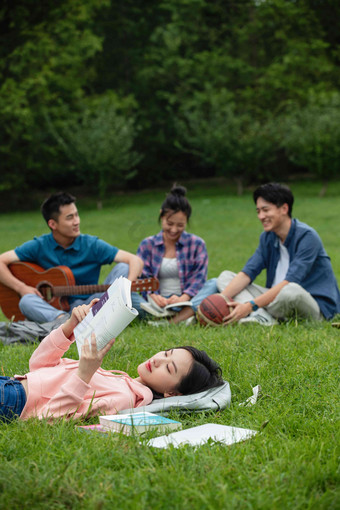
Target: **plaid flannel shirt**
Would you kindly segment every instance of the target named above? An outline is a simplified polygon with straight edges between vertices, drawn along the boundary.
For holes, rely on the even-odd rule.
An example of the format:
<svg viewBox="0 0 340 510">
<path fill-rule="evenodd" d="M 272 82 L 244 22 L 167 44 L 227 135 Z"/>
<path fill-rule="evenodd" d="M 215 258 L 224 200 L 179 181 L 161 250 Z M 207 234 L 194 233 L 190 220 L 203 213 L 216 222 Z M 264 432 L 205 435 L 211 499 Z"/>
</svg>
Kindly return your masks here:
<svg viewBox="0 0 340 510">
<path fill-rule="evenodd" d="M 176 244 L 176 257 L 178 265 L 179 275 L 182 295 L 184 292 L 193 298 L 203 286 L 207 279 L 208 257 L 206 246 L 202 238 L 184 231 Z M 162 231 L 156 235 L 148 237 L 141 242 L 138 248 L 137 254 L 144 262 L 144 267 L 142 277 L 158 277 L 159 271 L 165 251 Z"/>
</svg>

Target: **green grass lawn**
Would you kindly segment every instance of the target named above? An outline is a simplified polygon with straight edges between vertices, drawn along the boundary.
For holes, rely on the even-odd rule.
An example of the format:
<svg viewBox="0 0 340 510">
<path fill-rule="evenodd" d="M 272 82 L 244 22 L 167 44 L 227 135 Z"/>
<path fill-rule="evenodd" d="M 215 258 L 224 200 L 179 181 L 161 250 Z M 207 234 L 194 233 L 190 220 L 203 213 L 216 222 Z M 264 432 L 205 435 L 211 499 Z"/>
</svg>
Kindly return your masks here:
<svg viewBox="0 0 340 510">
<path fill-rule="evenodd" d="M 157 329 L 135 321 L 121 335 L 104 361 L 103 367 L 126 371 L 133 376 L 139 363 L 155 352 L 172 346 L 193 345 L 204 349 L 221 364 L 225 378 L 231 383 L 232 407 L 220 412 L 179 415 L 174 412 L 169 416 L 183 422 L 183 428 L 211 422 L 260 430 L 264 423 L 269 422 L 254 439 L 228 447 L 211 443 L 195 450 L 190 447 L 155 451 L 132 437 L 113 435 L 106 437 L 81 433 L 72 422 L 59 422 L 52 425 L 33 420 L 0 426 L 0 509 L 62 509 L 67 508 L 104 509 L 108 508 L 197 509 L 335 509 L 340 507 L 339 474 L 339 350 L 340 330 L 331 327 L 331 323 L 293 322 L 270 328 L 249 324 L 220 329 L 203 329 L 198 326 Z M 243 197 L 236 197 L 225 183 L 192 185 L 188 194 L 193 207 L 193 215 L 188 229 L 206 239 L 210 258 L 209 277 L 217 276 L 223 269 L 239 270 L 256 247 L 261 230 L 249 190 Z M 141 239 L 158 231 L 157 217 L 165 191 L 152 191 L 112 197 L 99 212 L 90 200 L 79 200 L 83 232 L 94 234 L 124 249 L 135 251 Z M 326 197 L 318 198 L 319 184 L 296 183 L 292 187 L 296 200 L 293 215 L 315 227 L 323 240 L 337 277 L 340 282 L 339 214 L 340 183 L 331 184 Z M 31 237 L 47 231 L 39 212 L 0 216 L 0 252 L 13 248 Z M 34 345 L 3 346 L 0 341 L 0 367 L 2 374 L 25 373 Z M 261 384 L 264 396 L 251 408 L 237 405 L 252 394 L 252 387 Z M 76 348 L 72 346 L 67 356 L 76 358 Z M 264 274 L 257 282 L 264 284 Z"/>
</svg>

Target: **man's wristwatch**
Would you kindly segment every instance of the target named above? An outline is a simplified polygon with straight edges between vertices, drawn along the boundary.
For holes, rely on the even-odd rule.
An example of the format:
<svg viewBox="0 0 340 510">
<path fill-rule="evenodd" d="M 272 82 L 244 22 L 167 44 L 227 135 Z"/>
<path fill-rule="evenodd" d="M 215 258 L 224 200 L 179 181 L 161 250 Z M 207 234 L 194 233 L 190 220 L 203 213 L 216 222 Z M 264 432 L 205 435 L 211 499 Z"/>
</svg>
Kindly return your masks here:
<svg viewBox="0 0 340 510">
<path fill-rule="evenodd" d="M 254 311 L 258 310 L 259 307 L 258 306 L 254 301 L 255 300 L 250 300 L 249 303 L 251 304 L 252 308 L 253 312 Z"/>
</svg>

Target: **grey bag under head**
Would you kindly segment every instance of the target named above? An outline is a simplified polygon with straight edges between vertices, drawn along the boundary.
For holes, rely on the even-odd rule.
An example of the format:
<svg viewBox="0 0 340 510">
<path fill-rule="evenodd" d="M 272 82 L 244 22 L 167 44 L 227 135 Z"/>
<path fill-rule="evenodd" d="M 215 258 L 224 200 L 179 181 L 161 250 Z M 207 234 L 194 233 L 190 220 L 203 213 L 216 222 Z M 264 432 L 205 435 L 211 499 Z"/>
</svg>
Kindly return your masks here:
<svg viewBox="0 0 340 510">
<path fill-rule="evenodd" d="M 166 414 L 175 409 L 178 412 L 207 411 L 213 410 L 217 411 L 221 410 L 230 405 L 231 401 L 231 393 L 229 383 L 225 380 L 223 385 L 198 393 L 190 395 L 184 395 L 152 400 L 152 403 L 146 406 L 123 410 L 118 413 L 120 414 L 142 412 L 144 411 L 161 414 Z"/>
</svg>

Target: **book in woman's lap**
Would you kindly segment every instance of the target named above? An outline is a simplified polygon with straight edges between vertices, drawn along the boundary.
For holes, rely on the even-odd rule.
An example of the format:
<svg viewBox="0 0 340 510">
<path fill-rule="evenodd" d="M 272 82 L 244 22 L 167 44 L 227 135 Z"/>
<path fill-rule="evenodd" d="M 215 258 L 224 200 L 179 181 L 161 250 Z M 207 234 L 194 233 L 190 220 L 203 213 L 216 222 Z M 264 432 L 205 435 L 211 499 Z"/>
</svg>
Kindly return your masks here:
<svg viewBox="0 0 340 510">
<path fill-rule="evenodd" d="M 172 317 L 177 312 L 173 310 L 177 308 L 182 308 L 188 306 L 192 307 L 192 302 L 190 301 L 180 302 L 166 305 L 165 307 L 160 307 L 148 294 L 147 298 L 147 302 L 140 303 L 141 308 L 150 314 L 156 317 Z"/>
</svg>

